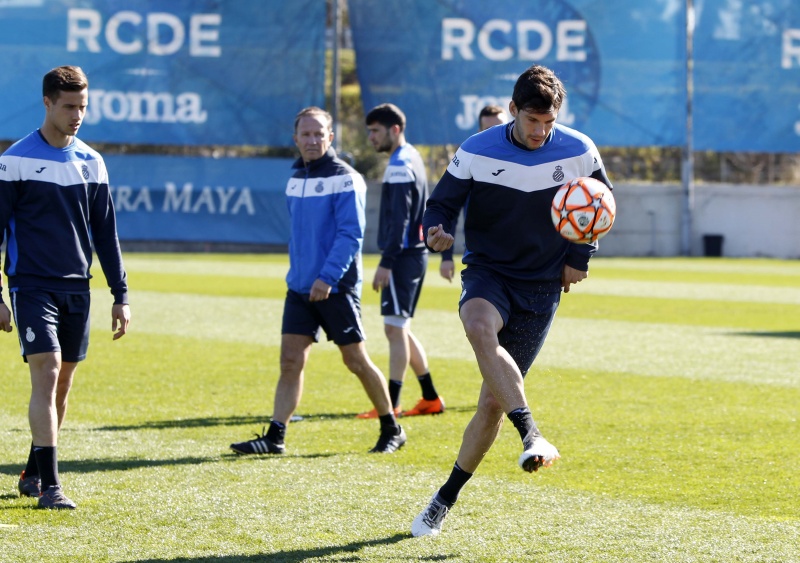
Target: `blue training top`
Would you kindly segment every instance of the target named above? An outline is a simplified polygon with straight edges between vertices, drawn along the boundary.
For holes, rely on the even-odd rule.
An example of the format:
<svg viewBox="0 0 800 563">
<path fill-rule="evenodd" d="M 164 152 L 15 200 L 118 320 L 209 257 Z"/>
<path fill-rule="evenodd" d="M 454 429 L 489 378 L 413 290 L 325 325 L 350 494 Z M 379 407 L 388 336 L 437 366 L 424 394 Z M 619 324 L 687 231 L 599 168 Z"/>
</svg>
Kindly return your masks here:
<svg viewBox="0 0 800 563">
<path fill-rule="evenodd" d="M 361 252 L 365 226 L 366 184 L 362 176 L 345 162 L 338 158 L 334 149 L 329 148 L 326 154 L 316 160 L 306 163 L 300 158 L 293 165 L 295 172 L 287 183 L 286 194 L 291 223 L 290 228 L 289 250 L 290 268 L 286 278 L 289 290 L 308 295 L 315 280 L 319 279 L 332 286 L 331 293 L 354 291 L 360 296 L 362 280 Z"/>
<path fill-rule="evenodd" d="M 417 254 L 426 252 L 422 228 L 422 218 L 428 193 L 428 182 L 423 161 L 417 149 L 409 144 L 404 144 L 396 149 L 391 156 L 383 178 L 379 215 L 378 246 L 382 251 L 380 266 L 391 269 L 398 255 L 412 253 Z"/>
<path fill-rule="evenodd" d="M 597 250 L 597 244 L 575 244 L 564 239 L 554 228 L 550 213 L 552 199 L 560 186 L 577 177 L 592 176 L 611 187 L 598 151 L 593 142 L 584 134 L 559 124 L 555 125 L 543 146 L 534 150 L 525 149 L 511 141 L 512 123 L 490 128 L 467 139 L 459 148 L 428 201 L 423 220 L 425 235 L 430 227 L 442 224 L 446 232 L 454 234 L 452 228 L 462 207 L 465 213 L 464 231 L 466 248 L 463 258 L 465 264 L 486 267 L 512 279 L 529 282 L 559 284 L 564 264 L 587 272 L 589 258 Z"/>
<path fill-rule="evenodd" d="M 116 305 L 127 302 L 127 278 L 124 268 L 117 234 L 115 213 L 109 187 L 107 170 L 101 155 L 77 138 L 67 147 L 57 148 L 48 144 L 38 130 L 12 145 L 0 158 L 0 231 L 4 231 L 6 242 L 5 271 L 8 277 L 10 292 L 25 287 L 67 292 L 88 292 L 93 244 Z"/>
</svg>

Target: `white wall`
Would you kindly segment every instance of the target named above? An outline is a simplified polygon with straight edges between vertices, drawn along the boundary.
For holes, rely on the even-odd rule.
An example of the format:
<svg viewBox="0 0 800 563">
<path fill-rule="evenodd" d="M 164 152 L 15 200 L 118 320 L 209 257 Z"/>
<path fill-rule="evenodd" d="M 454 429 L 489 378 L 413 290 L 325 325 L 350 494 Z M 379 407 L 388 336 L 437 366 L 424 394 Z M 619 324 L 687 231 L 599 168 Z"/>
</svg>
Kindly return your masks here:
<svg viewBox="0 0 800 563">
<path fill-rule="evenodd" d="M 729 257 L 770 257 L 800 259 L 800 186 L 778 186 L 712 185 L 699 184 L 694 186 L 694 202 L 691 253 L 694 257 L 705 255 L 703 235 L 723 235 L 722 254 Z M 599 256 L 679 256 L 681 252 L 681 225 L 682 187 L 677 184 L 616 184 L 614 190 L 617 207 L 617 217 L 613 229 L 600 243 Z M 365 253 L 377 252 L 376 238 L 380 182 L 369 182 L 367 212 L 367 231 L 365 237 Z M 463 252 L 463 235 L 459 232 L 457 236 L 456 252 Z"/>
</svg>

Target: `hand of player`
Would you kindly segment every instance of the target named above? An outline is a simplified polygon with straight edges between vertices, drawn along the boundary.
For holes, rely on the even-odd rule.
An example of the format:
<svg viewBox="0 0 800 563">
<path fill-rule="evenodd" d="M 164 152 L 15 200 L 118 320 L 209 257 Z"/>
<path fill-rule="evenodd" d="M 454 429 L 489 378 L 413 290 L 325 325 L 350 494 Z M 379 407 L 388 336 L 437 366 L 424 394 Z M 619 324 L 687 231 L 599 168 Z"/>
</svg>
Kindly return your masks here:
<svg viewBox="0 0 800 563">
<path fill-rule="evenodd" d="M 442 260 L 439 271 L 441 276 L 445 279 L 452 283 L 455 271 L 455 266 L 453 260 Z"/>
<path fill-rule="evenodd" d="M 384 267 L 378 266 L 374 276 L 372 286 L 375 291 L 380 291 L 383 287 L 388 287 L 390 282 L 391 270 Z"/>
<path fill-rule="evenodd" d="M 562 278 L 561 282 L 564 293 L 568 293 L 570 290 L 570 285 L 579 282 L 588 277 L 588 271 L 581 271 L 565 265 L 562 271 Z"/>
<path fill-rule="evenodd" d="M 320 279 L 316 279 L 312 285 L 310 292 L 309 301 L 312 302 L 316 302 L 326 300 L 330 295 L 332 286 L 328 284 Z"/>
<path fill-rule="evenodd" d="M 440 223 L 438 226 L 430 227 L 427 234 L 427 243 L 428 247 L 437 252 L 449 249 L 454 244 L 454 237 L 444 231 L 443 227 Z"/>
<path fill-rule="evenodd" d="M 11 314 L 8 308 L 4 303 L 0 303 L 0 330 L 7 332 L 12 332 L 13 328 L 11 322 Z"/>
<path fill-rule="evenodd" d="M 131 320 L 131 314 L 129 305 L 125 304 L 114 304 L 112 307 L 112 333 L 114 331 L 113 340 L 117 340 L 126 334 Z"/>
</svg>

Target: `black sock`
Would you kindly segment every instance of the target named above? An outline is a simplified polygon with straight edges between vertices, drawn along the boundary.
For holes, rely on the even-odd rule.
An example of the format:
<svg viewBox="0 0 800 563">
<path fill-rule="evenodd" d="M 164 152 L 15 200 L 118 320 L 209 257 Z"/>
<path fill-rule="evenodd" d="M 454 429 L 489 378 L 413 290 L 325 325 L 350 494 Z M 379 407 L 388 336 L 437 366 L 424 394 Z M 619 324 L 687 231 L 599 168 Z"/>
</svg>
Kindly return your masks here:
<svg viewBox="0 0 800 563">
<path fill-rule="evenodd" d="M 438 398 L 438 394 L 434 387 L 430 373 L 429 372 L 422 375 L 417 376 L 418 381 L 421 387 L 423 397 L 425 400 L 432 401 Z"/>
<path fill-rule="evenodd" d="M 452 507 L 456 501 L 461 490 L 473 474 L 462 470 L 456 462 L 450 476 L 445 484 L 439 489 L 437 496 L 448 508 Z"/>
<path fill-rule="evenodd" d="M 56 486 L 60 484 L 58 473 L 57 456 L 56 447 L 40 447 L 34 446 L 33 448 L 41 479 L 41 487 L 43 492 L 51 486 Z"/>
<path fill-rule="evenodd" d="M 379 417 L 381 432 L 382 434 L 386 434 L 397 435 L 400 433 L 400 427 L 392 411 L 389 414 L 380 416 Z"/>
<path fill-rule="evenodd" d="M 390 400 L 393 408 L 397 408 L 399 406 L 399 402 L 400 394 L 402 389 L 403 383 L 402 381 L 396 381 L 390 379 L 388 385 Z"/>
<path fill-rule="evenodd" d="M 527 449 L 531 444 L 529 442 L 535 437 L 541 435 L 532 417 L 530 409 L 526 406 L 514 410 L 507 415 L 509 419 L 518 431 L 523 442 L 523 446 Z"/>
<path fill-rule="evenodd" d="M 31 445 L 29 455 L 26 466 L 24 471 L 25 477 L 33 477 L 39 475 L 39 471 L 38 466 L 34 452 L 34 447 L 32 443 Z"/>
<path fill-rule="evenodd" d="M 285 437 L 286 427 L 283 423 L 273 420 L 270 424 L 266 434 L 267 439 L 276 444 L 283 444 Z"/>
</svg>

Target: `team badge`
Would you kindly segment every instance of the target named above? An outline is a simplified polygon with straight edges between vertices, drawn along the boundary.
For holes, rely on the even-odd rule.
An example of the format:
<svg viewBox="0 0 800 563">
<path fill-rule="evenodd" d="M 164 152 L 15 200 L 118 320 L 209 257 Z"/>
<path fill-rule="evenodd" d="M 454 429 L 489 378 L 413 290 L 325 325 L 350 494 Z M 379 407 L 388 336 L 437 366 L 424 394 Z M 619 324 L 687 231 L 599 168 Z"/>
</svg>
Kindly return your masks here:
<svg viewBox="0 0 800 563">
<path fill-rule="evenodd" d="M 322 181 L 320 180 L 315 187 L 315 191 L 318 193 L 322 193 L 324 190 L 324 185 Z"/>
<path fill-rule="evenodd" d="M 90 175 L 89 172 L 88 166 L 84 163 L 81 170 L 81 173 L 84 179 L 88 180 Z"/>
<path fill-rule="evenodd" d="M 25 338 L 29 343 L 32 343 L 35 339 L 36 337 L 31 328 L 32 327 L 27 327 L 26 331 Z"/>
<path fill-rule="evenodd" d="M 557 182 L 561 182 L 565 179 L 565 175 L 562 169 L 562 166 L 558 165 L 557 165 L 555 171 L 552 176 L 553 180 Z"/>
</svg>

